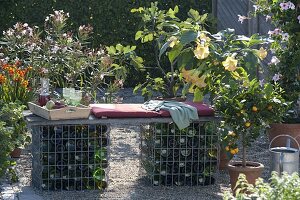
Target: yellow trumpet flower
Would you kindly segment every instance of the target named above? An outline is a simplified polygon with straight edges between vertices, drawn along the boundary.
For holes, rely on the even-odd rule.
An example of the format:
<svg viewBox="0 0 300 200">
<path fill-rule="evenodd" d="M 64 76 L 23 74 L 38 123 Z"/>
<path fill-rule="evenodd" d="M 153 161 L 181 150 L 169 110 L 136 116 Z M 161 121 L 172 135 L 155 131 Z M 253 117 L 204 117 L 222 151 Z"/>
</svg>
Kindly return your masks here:
<svg viewBox="0 0 300 200">
<path fill-rule="evenodd" d="M 225 68 L 225 70 L 231 71 L 235 71 L 237 69 L 237 65 L 238 61 L 233 57 L 229 57 L 231 56 L 227 57 L 225 61 L 222 62 L 222 64 Z"/>
</svg>

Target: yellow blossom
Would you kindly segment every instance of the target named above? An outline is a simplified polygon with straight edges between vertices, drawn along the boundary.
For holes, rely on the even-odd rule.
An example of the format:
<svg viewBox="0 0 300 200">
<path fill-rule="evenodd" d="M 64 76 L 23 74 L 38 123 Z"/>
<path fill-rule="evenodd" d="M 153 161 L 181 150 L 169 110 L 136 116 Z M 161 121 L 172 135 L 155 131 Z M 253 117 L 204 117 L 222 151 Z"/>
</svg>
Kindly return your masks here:
<svg viewBox="0 0 300 200">
<path fill-rule="evenodd" d="M 234 136 L 232 137 L 236 136 L 235 132 L 231 131 L 228 131 L 228 135 L 230 136 Z"/>
<path fill-rule="evenodd" d="M 258 57 L 262 60 L 265 58 L 266 58 L 267 54 L 268 54 L 266 50 L 262 47 L 258 50 L 257 49 L 257 53 L 256 51 Z"/>
<path fill-rule="evenodd" d="M 200 39 L 201 40 L 205 42 L 209 42 L 212 40 L 203 33 L 201 33 L 199 37 Z"/>
<path fill-rule="evenodd" d="M 169 47 L 173 48 L 179 41 L 178 40 L 175 36 L 171 36 L 169 39 L 170 42 Z"/>
<path fill-rule="evenodd" d="M 238 61 L 233 57 L 227 57 L 225 61 L 222 62 L 222 64 L 225 68 L 225 70 L 232 71 L 236 70 Z"/>
<path fill-rule="evenodd" d="M 198 44 L 195 50 L 194 51 L 195 56 L 196 58 L 201 60 L 202 59 L 206 59 L 204 58 L 208 57 L 209 53 L 209 47 L 207 46 L 202 45 L 198 43 Z"/>
<path fill-rule="evenodd" d="M 200 78 L 199 76 L 199 72 L 195 70 L 187 70 L 183 69 L 182 71 L 182 75 L 186 82 L 190 83 L 199 87 L 200 88 L 206 87 L 207 83 L 206 85 L 205 80 L 206 76 L 204 75 L 203 74 Z"/>
</svg>

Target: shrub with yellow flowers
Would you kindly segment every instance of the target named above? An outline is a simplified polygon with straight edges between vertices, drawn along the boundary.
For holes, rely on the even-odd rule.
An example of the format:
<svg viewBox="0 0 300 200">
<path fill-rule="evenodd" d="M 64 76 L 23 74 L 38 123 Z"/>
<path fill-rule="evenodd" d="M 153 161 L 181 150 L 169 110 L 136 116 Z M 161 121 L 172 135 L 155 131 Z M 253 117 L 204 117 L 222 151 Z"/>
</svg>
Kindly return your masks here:
<svg viewBox="0 0 300 200">
<path fill-rule="evenodd" d="M 7 103 L 19 101 L 22 105 L 27 105 L 27 101 L 28 102 L 33 99 L 34 93 L 34 89 L 30 86 L 32 86 L 33 78 L 33 74 L 32 76 L 33 71 L 31 66 L 24 66 L 21 61 L 17 60 L 16 62 L 12 64 L 6 63 L 0 63 L 0 90 L 1 96 L 0 94 L 0 99 L 3 103 Z"/>
</svg>

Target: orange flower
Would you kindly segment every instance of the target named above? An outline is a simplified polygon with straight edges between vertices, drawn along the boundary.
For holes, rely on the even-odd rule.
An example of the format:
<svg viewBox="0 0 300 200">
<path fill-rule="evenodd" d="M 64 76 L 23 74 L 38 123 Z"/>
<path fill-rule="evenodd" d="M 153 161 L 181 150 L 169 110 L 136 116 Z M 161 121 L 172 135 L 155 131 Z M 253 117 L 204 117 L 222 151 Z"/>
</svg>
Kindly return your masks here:
<svg viewBox="0 0 300 200">
<path fill-rule="evenodd" d="M 24 77 L 26 72 L 25 70 L 17 70 L 17 74 L 21 77 Z"/>
<path fill-rule="evenodd" d="M 6 81 L 6 77 L 4 75 L 0 74 L 0 84 L 2 84 Z"/>
<path fill-rule="evenodd" d="M 9 68 L 9 65 L 7 64 L 3 64 L 2 66 L 3 70 L 5 70 Z"/>
<path fill-rule="evenodd" d="M 9 75 L 12 76 L 14 75 L 15 70 L 11 67 L 9 67 L 8 70 Z"/>
<path fill-rule="evenodd" d="M 21 86 L 27 87 L 28 85 L 28 80 L 24 80 L 21 84 L 23 85 Z"/>
</svg>

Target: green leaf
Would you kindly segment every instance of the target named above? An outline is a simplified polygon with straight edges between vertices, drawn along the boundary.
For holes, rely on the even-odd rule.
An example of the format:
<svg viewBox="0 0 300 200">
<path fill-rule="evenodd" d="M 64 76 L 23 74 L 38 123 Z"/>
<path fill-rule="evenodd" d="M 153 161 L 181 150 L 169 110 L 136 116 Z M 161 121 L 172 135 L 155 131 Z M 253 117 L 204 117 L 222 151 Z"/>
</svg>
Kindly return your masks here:
<svg viewBox="0 0 300 200">
<path fill-rule="evenodd" d="M 143 31 L 137 31 L 135 35 L 135 40 L 137 40 L 141 38 L 143 34 Z"/>
<path fill-rule="evenodd" d="M 117 50 L 121 52 L 122 52 L 124 47 L 122 46 L 124 45 L 118 44 L 117 43 L 116 48 Z"/>
<path fill-rule="evenodd" d="M 206 13 L 202 15 L 200 20 L 201 22 L 205 22 L 205 21 L 207 18 L 208 14 Z"/>
<path fill-rule="evenodd" d="M 183 66 L 184 67 L 187 69 L 186 67 L 191 68 L 193 68 L 194 64 L 194 55 L 193 51 L 189 48 L 190 49 L 184 49 L 178 57 L 177 65 L 180 70 Z"/>
<path fill-rule="evenodd" d="M 264 86 L 264 90 L 267 98 L 268 98 L 272 95 L 273 91 L 273 87 L 270 83 L 266 83 Z"/>
<path fill-rule="evenodd" d="M 194 97 L 193 101 L 195 102 L 199 102 L 203 101 L 204 96 L 202 90 L 201 92 L 199 88 L 196 88 L 194 92 Z"/>
<path fill-rule="evenodd" d="M 134 51 L 136 48 L 136 46 L 131 46 L 131 51 Z"/>
<path fill-rule="evenodd" d="M 106 47 L 107 51 L 110 55 L 112 55 L 116 54 L 116 48 L 113 46 L 109 46 L 111 47 Z"/>
<path fill-rule="evenodd" d="M 181 44 L 182 42 L 182 45 L 185 45 L 191 42 L 196 40 L 198 35 L 198 33 L 194 31 L 190 30 L 186 31 L 184 31 L 181 36 L 180 41 Z"/>
<path fill-rule="evenodd" d="M 188 13 L 188 16 L 194 20 L 195 21 L 199 21 L 200 19 L 200 15 L 198 11 L 193 9 L 190 9 Z"/>
<path fill-rule="evenodd" d="M 179 44 L 175 45 L 172 49 L 168 54 L 168 55 L 169 60 L 172 64 L 173 62 L 181 52 L 181 51 L 183 47 L 183 44 L 182 46 L 179 42 Z"/>
</svg>

